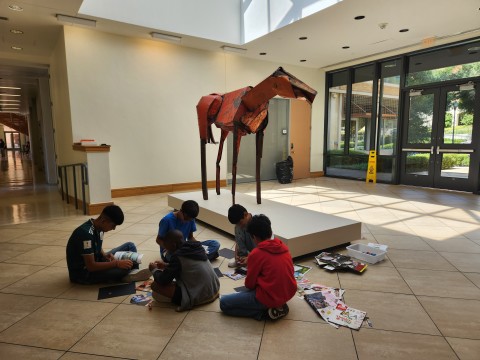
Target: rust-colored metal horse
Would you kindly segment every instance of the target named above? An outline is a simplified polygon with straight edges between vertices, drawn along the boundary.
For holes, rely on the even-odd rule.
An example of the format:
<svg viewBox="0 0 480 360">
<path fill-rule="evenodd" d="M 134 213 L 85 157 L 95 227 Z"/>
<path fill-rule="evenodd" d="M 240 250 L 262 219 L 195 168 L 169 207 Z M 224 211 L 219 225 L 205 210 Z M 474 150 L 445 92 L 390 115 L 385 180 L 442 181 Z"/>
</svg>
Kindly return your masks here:
<svg viewBox="0 0 480 360">
<path fill-rule="evenodd" d="M 221 135 L 216 165 L 216 194 L 220 195 L 220 164 L 225 140 L 229 132 L 233 132 L 234 139 L 232 171 L 232 200 L 235 204 L 235 197 L 237 162 L 239 152 L 241 137 L 252 133 L 256 134 L 256 165 L 257 203 L 261 204 L 260 173 L 260 164 L 262 155 L 264 131 L 268 123 L 268 101 L 277 95 L 286 98 L 293 98 L 306 100 L 311 104 L 316 96 L 317 92 L 295 77 L 280 67 L 273 74 L 254 87 L 249 86 L 224 94 L 212 94 L 202 97 L 197 105 L 198 122 L 199 126 L 201 143 L 201 156 L 202 190 L 204 200 L 208 200 L 208 195 L 206 175 L 206 143 L 215 143 L 211 126 L 212 124 L 221 129 Z"/>
</svg>

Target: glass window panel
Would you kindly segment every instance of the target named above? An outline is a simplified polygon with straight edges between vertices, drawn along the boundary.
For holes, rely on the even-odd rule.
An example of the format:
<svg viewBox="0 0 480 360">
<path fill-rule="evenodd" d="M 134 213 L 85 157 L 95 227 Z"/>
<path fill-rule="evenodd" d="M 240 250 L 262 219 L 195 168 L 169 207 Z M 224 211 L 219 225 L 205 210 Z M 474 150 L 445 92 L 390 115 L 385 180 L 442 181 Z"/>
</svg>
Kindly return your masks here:
<svg viewBox="0 0 480 360">
<path fill-rule="evenodd" d="M 441 177 L 457 178 L 468 179 L 469 174 L 470 158 L 470 154 L 454 153 L 442 153 L 442 160 Z"/>
<path fill-rule="evenodd" d="M 332 74 L 331 79 L 332 86 L 329 89 L 329 100 L 327 146 L 327 151 L 330 153 L 343 154 L 345 147 L 345 130 L 346 108 L 347 73 L 346 71 L 338 73 Z"/>
<path fill-rule="evenodd" d="M 409 58 L 409 66 L 406 81 L 406 86 L 414 86 L 451 80 L 475 77 L 480 76 L 480 51 L 477 50 L 480 46 L 480 42 L 473 42 L 475 43 L 464 44 L 452 47 L 442 49 L 422 54 L 414 55 Z"/>
<path fill-rule="evenodd" d="M 444 133 L 443 140 L 445 144 L 472 144 L 472 136 L 474 113 L 475 90 L 456 91 L 450 91 L 447 93 L 447 97 L 444 120 Z"/>
<path fill-rule="evenodd" d="M 379 115 L 379 147 L 378 151 L 380 155 L 394 155 L 397 141 L 398 114 L 399 96 L 399 85 L 400 75 L 386 78 L 380 80 L 381 83 L 379 88 L 380 96 L 379 96 L 381 105 Z"/>
<path fill-rule="evenodd" d="M 354 74 L 354 82 L 352 85 L 352 93 L 350 107 L 351 115 L 349 143 L 349 154 L 368 154 L 370 149 L 370 140 L 372 117 L 372 113 L 374 65 L 364 67 L 355 69 Z"/>
<path fill-rule="evenodd" d="M 431 143 L 431 137 L 433 118 L 434 94 L 427 94 L 425 95 L 419 95 L 410 97 L 409 117 L 407 139 L 408 144 L 420 144 Z"/>
<path fill-rule="evenodd" d="M 407 152 L 406 156 L 405 169 L 405 173 L 407 174 L 424 176 L 428 176 L 429 172 L 430 153 L 426 152 Z"/>
</svg>

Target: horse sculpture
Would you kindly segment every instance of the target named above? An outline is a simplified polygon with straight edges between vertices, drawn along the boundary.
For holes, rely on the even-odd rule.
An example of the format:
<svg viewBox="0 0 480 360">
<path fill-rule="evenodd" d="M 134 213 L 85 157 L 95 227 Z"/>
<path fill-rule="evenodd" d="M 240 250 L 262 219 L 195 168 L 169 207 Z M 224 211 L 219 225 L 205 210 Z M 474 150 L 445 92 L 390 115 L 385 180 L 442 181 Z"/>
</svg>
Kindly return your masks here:
<svg viewBox="0 0 480 360">
<path fill-rule="evenodd" d="M 260 170 L 260 164 L 262 155 L 264 131 L 268 123 L 268 101 L 277 95 L 282 97 L 306 100 L 311 104 L 314 100 L 317 92 L 279 66 L 276 71 L 260 83 L 254 87 L 249 86 L 224 94 L 211 94 L 202 97 L 197 105 L 197 110 L 201 144 L 201 166 L 203 199 L 208 201 L 208 195 L 206 175 L 206 143 L 216 143 L 214 139 L 211 126 L 213 124 L 222 130 L 216 164 L 216 194 L 220 195 L 220 164 L 225 140 L 231 131 L 234 137 L 232 172 L 232 200 L 235 205 L 235 197 L 237 162 L 239 152 L 241 137 L 252 133 L 256 134 L 256 179 L 257 203 L 261 205 Z"/>
</svg>

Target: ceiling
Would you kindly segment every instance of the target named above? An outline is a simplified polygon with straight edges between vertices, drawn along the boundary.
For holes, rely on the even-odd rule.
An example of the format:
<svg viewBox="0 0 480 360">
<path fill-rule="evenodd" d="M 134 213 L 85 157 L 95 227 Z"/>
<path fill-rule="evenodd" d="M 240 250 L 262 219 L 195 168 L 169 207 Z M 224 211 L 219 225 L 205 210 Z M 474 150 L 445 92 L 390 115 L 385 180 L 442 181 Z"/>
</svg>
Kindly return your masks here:
<svg viewBox="0 0 480 360">
<path fill-rule="evenodd" d="M 339 0 L 336 4 L 324 10 L 297 21 L 298 16 L 286 12 L 284 20 L 290 24 L 246 44 L 225 44 L 217 41 L 172 33 L 183 37 L 180 45 L 212 51 L 223 51 L 221 46 L 229 45 L 246 49 L 242 56 L 285 64 L 291 64 L 313 68 L 332 68 L 355 60 L 359 61 L 373 55 L 408 51 L 463 39 L 480 36 L 480 0 L 463 0 L 456 2 L 449 0 Z M 48 76 L 48 59 L 54 48 L 63 24 L 56 20 L 56 13 L 98 20 L 95 30 L 123 35 L 151 39 L 149 34 L 153 31 L 169 33 L 167 29 L 151 29 L 77 14 L 83 0 L 0 0 L 0 29 L 2 38 L 0 44 L 0 86 L 22 87 L 20 113 L 28 113 L 28 99 L 35 96 L 38 89 L 37 78 Z M 8 5 L 19 5 L 24 11 L 11 11 Z M 11 29 L 21 30 L 23 34 L 12 34 Z M 303 0 L 305 6 L 318 0 Z M 355 20 L 355 16 L 365 16 L 360 20 Z M 13 47 L 23 48 L 16 51 Z M 299 40 L 300 36 L 308 39 Z M 399 32 L 405 28 L 409 31 Z"/>
</svg>

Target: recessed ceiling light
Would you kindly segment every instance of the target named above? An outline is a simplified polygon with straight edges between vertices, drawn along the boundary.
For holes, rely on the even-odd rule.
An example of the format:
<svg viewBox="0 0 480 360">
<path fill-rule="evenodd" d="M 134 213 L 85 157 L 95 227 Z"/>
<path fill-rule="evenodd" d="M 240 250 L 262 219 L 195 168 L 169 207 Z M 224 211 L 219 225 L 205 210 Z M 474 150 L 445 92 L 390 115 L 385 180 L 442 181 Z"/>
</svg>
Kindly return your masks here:
<svg viewBox="0 0 480 360">
<path fill-rule="evenodd" d="M 19 103 L 20 101 L 21 100 L 5 99 L 0 99 L 0 103 L 10 102 Z"/>
<path fill-rule="evenodd" d="M 268 54 L 266 52 L 262 52 L 258 54 L 261 55 L 263 56 Z"/>
<path fill-rule="evenodd" d="M 15 46 L 11 46 L 11 49 L 18 51 L 20 51 L 24 49 L 21 47 Z"/>
<path fill-rule="evenodd" d="M 308 60 L 304 59 L 301 59 L 300 62 L 306 62 Z"/>
<path fill-rule="evenodd" d="M 21 95 L 17 94 L 14 94 L 0 93 L 0 96 L 16 96 L 14 97 L 19 96 Z"/>
<path fill-rule="evenodd" d="M 155 32 L 151 32 L 153 33 L 150 33 L 151 37 L 157 39 L 173 43 L 181 43 L 182 41 L 182 37 L 174 35 L 167 34 Z"/>
<path fill-rule="evenodd" d="M 398 31 L 402 33 L 404 32 L 408 32 L 410 30 L 408 29 L 402 29 Z"/>
<path fill-rule="evenodd" d="M 17 5 L 12 4 L 8 6 L 9 9 L 15 11 L 23 11 L 23 8 L 22 7 Z"/>
<path fill-rule="evenodd" d="M 309 39 L 305 36 L 301 36 L 303 37 L 299 37 L 299 40 L 305 40 Z"/>
<path fill-rule="evenodd" d="M 21 88 L 17 87 L 10 87 L 4 86 L 0 86 L 0 89 L 8 89 L 21 90 Z"/>
<path fill-rule="evenodd" d="M 343 46 L 342 49 L 348 49 L 351 47 L 349 46 Z"/>
<path fill-rule="evenodd" d="M 20 30 L 16 29 L 11 29 L 10 32 L 14 34 L 24 34 L 24 32 Z"/>
<path fill-rule="evenodd" d="M 365 16 L 361 15 L 359 16 L 357 16 L 353 19 L 357 20 L 361 20 L 365 18 Z"/>
<path fill-rule="evenodd" d="M 225 52 L 242 53 L 246 53 L 247 51 L 247 49 L 234 47 L 223 45 L 225 46 L 221 46 L 221 47 Z"/>
</svg>

